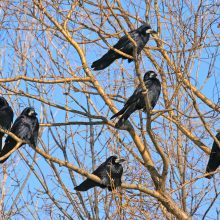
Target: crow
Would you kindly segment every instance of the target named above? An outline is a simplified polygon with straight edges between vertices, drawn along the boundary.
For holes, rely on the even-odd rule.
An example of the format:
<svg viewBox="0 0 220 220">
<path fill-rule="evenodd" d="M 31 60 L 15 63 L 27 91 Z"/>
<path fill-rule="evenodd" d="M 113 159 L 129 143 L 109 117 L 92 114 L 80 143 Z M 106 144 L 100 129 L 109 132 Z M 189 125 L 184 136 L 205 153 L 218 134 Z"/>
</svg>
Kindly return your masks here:
<svg viewBox="0 0 220 220">
<path fill-rule="evenodd" d="M 207 165 L 206 172 L 207 173 L 212 172 L 216 170 L 220 164 L 220 150 L 216 142 L 214 141 L 211 151 L 210 157 Z M 217 138 L 219 142 L 220 140 L 220 131 L 219 131 L 216 136 L 216 138 Z M 212 178 L 214 174 L 209 174 L 211 175 L 206 176 L 206 178 L 210 179 Z"/>
<path fill-rule="evenodd" d="M 9 130 L 11 127 L 12 121 L 13 123 L 13 118 L 14 114 L 12 109 L 9 105 L 8 103 L 4 97 L 0 97 L 0 127 L 4 129 Z M 2 139 L 4 135 L 4 133 L 2 132 L 0 132 L 0 153 L 2 149 Z"/>
<path fill-rule="evenodd" d="M 110 191 L 114 188 L 121 186 L 121 179 L 123 172 L 123 168 L 121 164 L 119 164 L 123 162 L 126 160 L 122 158 L 118 159 L 117 156 L 110 156 L 107 160 L 98 167 L 92 174 L 96 175 L 97 176 L 101 179 L 101 184 L 94 181 L 88 178 L 83 182 L 79 185 L 74 188 L 77 191 L 86 191 L 93 187 L 98 186 L 102 188 L 104 188 L 108 187 L 109 192 Z M 112 182 L 111 183 L 111 178 L 114 181 Z"/>
<path fill-rule="evenodd" d="M 137 46 L 137 54 L 139 55 L 146 44 L 149 40 L 150 36 L 150 34 L 157 33 L 156 31 L 152 30 L 150 25 L 146 23 L 135 30 L 130 31 L 129 33 L 132 39 L 136 42 Z M 118 58 L 127 59 L 129 63 L 134 60 L 130 59 L 129 59 L 110 49 L 107 53 L 98 60 L 94 62 L 93 63 L 91 67 L 95 70 L 101 70 L 106 68 Z M 132 42 L 130 41 L 126 35 L 124 35 L 124 36 L 120 38 L 118 42 L 113 46 L 116 49 L 120 50 L 120 51 L 129 55 L 133 56 L 133 50 L 134 46 Z"/>
<path fill-rule="evenodd" d="M 37 143 L 38 133 L 39 129 L 39 125 L 38 120 L 36 116 L 37 114 L 34 109 L 35 108 L 29 107 L 28 107 L 24 109 L 20 115 L 15 121 L 10 131 L 18 137 L 30 144 L 36 147 Z M 15 147 L 17 143 L 9 134 L 5 140 L 5 144 L 3 149 L 0 153 L 0 157 L 2 157 L 5 155 Z M 4 163 L 8 158 L 8 157 L 0 161 L 0 163 Z"/>
<path fill-rule="evenodd" d="M 110 118 L 112 119 L 121 115 L 122 115 L 118 122 L 116 123 L 115 127 L 117 128 L 121 127 L 124 123 L 130 116 L 131 114 L 137 110 L 144 109 L 142 110 L 146 111 L 146 107 L 144 97 L 142 93 L 142 88 L 140 84 L 136 89 L 132 95 L 126 102 L 121 110 Z M 155 106 L 157 102 L 160 95 L 161 89 L 161 85 L 160 81 L 156 78 L 157 74 L 153 71 L 149 71 L 145 73 L 143 80 L 147 89 L 147 94 L 150 106 L 152 110 Z"/>
</svg>

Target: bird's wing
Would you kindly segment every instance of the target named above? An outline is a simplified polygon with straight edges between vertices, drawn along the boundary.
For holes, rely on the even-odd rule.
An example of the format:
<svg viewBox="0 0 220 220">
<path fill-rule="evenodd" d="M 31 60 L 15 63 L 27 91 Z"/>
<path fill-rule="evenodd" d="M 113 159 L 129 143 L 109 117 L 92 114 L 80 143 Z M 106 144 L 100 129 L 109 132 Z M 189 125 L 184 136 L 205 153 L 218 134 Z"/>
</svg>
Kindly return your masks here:
<svg viewBox="0 0 220 220">
<path fill-rule="evenodd" d="M 140 84 L 135 90 L 133 94 L 131 95 L 127 101 L 126 100 L 125 106 L 129 106 L 129 105 L 133 104 L 133 103 L 138 101 L 142 95 L 142 89 Z"/>
<path fill-rule="evenodd" d="M 211 151 L 211 152 L 208 163 L 206 169 L 206 173 L 209 172 L 215 171 L 218 167 L 220 164 L 220 150 L 216 142 L 214 141 Z M 209 179 L 212 178 L 213 174 L 209 175 L 205 177 Z M 217 139 L 220 140 L 220 134 L 219 132 L 216 136 Z"/>
<path fill-rule="evenodd" d="M 22 139 L 27 140 L 29 140 L 31 136 L 31 128 L 29 124 L 25 121 L 25 116 L 21 115 L 23 116 L 19 116 L 15 121 L 11 129 L 11 132 L 14 133 L 14 134 Z M 7 137 L 5 142 L 9 141 L 9 140 L 13 139 L 12 137 L 8 136 Z"/>
<path fill-rule="evenodd" d="M 102 187 L 100 188 L 104 188 L 106 187 L 102 184 L 100 184 L 88 178 L 86 180 L 81 183 L 81 184 L 74 188 L 75 190 L 80 191 L 86 191 L 91 188 L 97 186 Z M 93 171 L 92 175 L 93 174 L 97 176 L 101 179 L 102 179 L 103 170 L 105 173 L 105 162 L 103 163 L 94 171 Z"/>
<path fill-rule="evenodd" d="M 218 147 L 217 143 L 215 142 L 214 141 L 210 156 L 207 166 L 207 172 L 210 172 L 216 170 L 220 164 L 220 149 Z"/>
<path fill-rule="evenodd" d="M 29 133 L 30 129 L 29 130 L 28 126 L 24 126 L 23 120 L 24 122 L 24 116 L 19 116 L 15 121 L 10 131 L 22 139 L 26 139 L 26 137 L 25 133 Z M 16 145 L 16 141 L 9 135 L 8 135 L 5 141 L 5 144 L 3 149 L 0 154 L 0 157 L 4 156 L 13 149 Z M 8 158 L 8 157 L 1 161 L 0 162 L 0 163 L 4 163 Z"/>
<path fill-rule="evenodd" d="M 33 137 L 32 135 L 33 139 L 31 140 L 31 144 L 33 144 L 36 148 L 37 144 L 38 134 L 39 128 L 39 124 L 36 118 L 36 124 L 32 126 L 34 126 Z"/>
<path fill-rule="evenodd" d="M 10 129 L 12 121 L 13 121 L 13 112 L 10 106 L 5 106 L 1 108 L 0 111 L 0 125 L 2 125 L 2 127 L 6 129 Z"/>
<path fill-rule="evenodd" d="M 148 93 L 149 100 L 152 100 L 152 96 L 158 96 L 156 97 L 155 98 L 156 103 L 159 96 L 160 92 L 160 87 L 158 91 L 154 91 L 157 90 L 157 84 L 156 86 L 153 80 L 147 80 L 146 82 L 145 80 L 145 85 L 147 89 Z M 129 106 L 136 102 L 137 103 L 139 103 L 140 99 L 144 99 L 143 98 L 142 92 L 143 90 L 140 84 L 139 84 L 137 88 L 135 90 L 131 97 L 129 97 L 129 98 L 125 104 L 125 106 Z M 153 88 L 155 85 L 155 89 Z"/>
<path fill-rule="evenodd" d="M 144 82 L 147 89 L 149 89 L 153 86 L 154 82 L 154 81 L 150 79 L 148 80 L 147 80 Z"/>
<path fill-rule="evenodd" d="M 148 96 L 151 106 L 152 110 L 154 108 L 159 98 L 161 90 L 161 85 L 159 81 L 160 80 L 148 80 L 145 84 L 148 90 Z"/>
<path fill-rule="evenodd" d="M 128 38 L 125 34 L 124 36 L 119 39 L 119 40 L 113 47 L 122 51 L 127 52 L 129 51 L 127 50 L 133 49 L 133 44 Z M 135 30 L 131 31 L 129 33 L 132 38 L 133 39 L 135 40 L 137 36 L 136 36 L 137 34 Z"/>
<path fill-rule="evenodd" d="M 85 181 L 84 181 L 79 185 L 74 188 L 76 191 L 87 191 L 87 190 L 96 186 L 100 186 L 100 184 L 95 182 L 94 181 L 87 178 Z"/>
<path fill-rule="evenodd" d="M 94 171 L 93 171 L 92 175 L 93 174 L 101 178 L 103 172 L 106 168 L 106 163 L 105 162 L 103 163 Z"/>
<path fill-rule="evenodd" d="M 137 104 L 141 102 L 141 99 L 143 99 L 142 93 L 142 89 L 140 85 L 135 89 L 134 93 L 128 98 L 128 99 L 125 103 L 123 108 L 118 112 L 111 117 L 111 119 L 112 119 L 119 116 L 119 115 L 123 115 L 115 126 L 118 127 L 120 127 L 123 123 L 123 122 L 127 120 L 127 119 L 136 109 Z"/>
</svg>

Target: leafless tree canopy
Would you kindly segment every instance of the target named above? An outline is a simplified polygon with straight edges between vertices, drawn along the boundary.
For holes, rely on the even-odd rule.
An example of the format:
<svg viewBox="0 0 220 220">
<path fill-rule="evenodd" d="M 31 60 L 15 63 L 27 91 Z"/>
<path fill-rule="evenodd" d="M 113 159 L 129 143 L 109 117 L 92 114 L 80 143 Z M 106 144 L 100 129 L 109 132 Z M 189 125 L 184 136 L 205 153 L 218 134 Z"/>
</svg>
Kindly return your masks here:
<svg viewBox="0 0 220 220">
<path fill-rule="evenodd" d="M 0 25 L 1 29 L 0 40 L 0 87 L 1 95 L 6 98 L 12 107 L 17 117 L 26 106 L 35 106 L 40 123 L 38 146 L 34 149 L 27 145 L 13 153 L 7 163 L 1 166 L 0 171 L 1 188 L 0 205 L 0 213 L 1 219 L 161 219 L 217 219 L 219 215 L 219 175 L 217 170 L 214 178 L 210 180 L 206 179 L 204 174 L 213 141 L 219 125 L 219 87 L 220 83 L 219 42 L 220 33 L 219 2 L 214 0 L 207 1 L 107 0 L 71 0 L 41 0 L 19 1 L 5 0 L 0 2 Z M 131 117 L 124 131 L 114 128 L 115 122 L 108 119 L 122 107 L 124 103 L 142 80 L 143 74 L 149 70 L 157 70 L 162 86 L 162 93 L 154 110 L 149 115 L 137 110 Z M 118 59 L 109 67 L 101 71 L 94 71 L 90 68 L 93 61 L 99 58 L 124 35 L 147 21 L 157 33 L 151 37 L 140 56 L 133 55 L 134 61 L 128 64 L 126 60 Z M 122 187 L 111 192 L 97 188 L 81 193 L 75 191 L 74 187 L 87 177 L 100 182 L 100 179 L 90 173 L 110 155 L 118 155 L 126 158 L 127 162 L 123 164 L 124 170 Z"/>
</svg>

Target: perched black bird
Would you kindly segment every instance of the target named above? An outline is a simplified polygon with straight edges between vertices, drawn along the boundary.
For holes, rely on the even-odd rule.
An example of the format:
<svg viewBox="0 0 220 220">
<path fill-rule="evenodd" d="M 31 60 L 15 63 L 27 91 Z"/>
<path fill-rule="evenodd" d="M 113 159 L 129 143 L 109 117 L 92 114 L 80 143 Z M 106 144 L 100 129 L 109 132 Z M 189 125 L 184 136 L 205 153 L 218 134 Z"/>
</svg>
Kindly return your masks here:
<svg viewBox="0 0 220 220">
<path fill-rule="evenodd" d="M 152 30 L 150 25 L 148 24 L 143 24 L 143 25 L 138 28 L 138 29 L 130 31 L 129 33 L 132 39 L 136 42 L 137 46 L 137 54 L 140 54 L 142 50 L 146 44 L 149 40 L 150 36 L 150 34 L 155 33 L 157 33 L 153 30 Z M 129 59 L 110 49 L 107 53 L 98 60 L 94 62 L 93 63 L 91 67 L 95 70 L 101 70 L 106 68 L 118 58 L 127 59 L 128 59 L 129 64 L 132 60 L 133 59 Z M 118 42 L 113 46 L 116 49 L 120 50 L 120 51 L 129 55 L 133 56 L 133 50 L 134 46 L 132 42 L 130 41 L 126 35 L 124 35 L 124 36 L 120 38 Z"/>
<path fill-rule="evenodd" d="M 211 152 L 209 160 L 207 165 L 206 172 L 206 173 L 215 171 L 218 167 L 220 164 L 220 150 L 216 142 L 214 141 Z M 218 132 L 216 136 L 216 138 L 217 138 L 219 142 L 220 140 L 220 132 Z M 206 176 L 206 178 L 210 179 L 212 178 L 214 174 L 213 174 Z"/>
<path fill-rule="evenodd" d="M 37 145 L 37 141 L 38 135 L 39 125 L 38 120 L 36 116 L 37 114 L 34 109 L 35 108 L 29 107 L 28 107 L 24 109 L 20 115 L 15 121 L 10 131 L 20 138 L 26 141 L 35 147 Z M 5 141 L 5 144 L 3 149 L 0 153 L 0 157 L 2 157 L 5 155 L 15 147 L 17 143 L 12 137 L 8 135 Z M 4 163 L 8 158 L 8 157 L 5 159 L 0 161 L 0 163 Z"/>
<path fill-rule="evenodd" d="M 102 188 L 104 188 L 108 187 L 109 190 L 112 191 L 112 186 L 116 187 L 121 186 L 121 179 L 123 172 L 123 168 L 121 164 L 120 163 L 125 161 L 125 159 L 121 158 L 122 159 L 118 159 L 117 156 L 110 156 L 107 160 L 98 167 L 93 173 L 94 175 L 98 176 L 101 180 L 102 184 L 100 184 L 92 180 L 87 178 L 86 180 L 79 185 L 74 188 L 75 190 L 80 191 L 87 191 L 87 190 L 96 186 L 98 186 Z M 113 179 L 113 183 L 112 184 L 111 179 Z"/>
<path fill-rule="evenodd" d="M 1 97 L 0 98 L 0 127 L 2 127 L 4 129 L 9 130 L 11 127 L 11 125 L 13 121 L 13 114 L 14 116 L 13 112 L 12 108 L 11 108 L 5 98 Z M 2 139 L 4 135 L 4 133 L 2 132 L 0 132 L 0 152 L 2 149 Z"/>
<path fill-rule="evenodd" d="M 144 97 L 142 93 L 142 89 L 140 84 L 132 95 L 127 101 L 122 109 L 117 113 L 110 118 L 112 119 L 121 115 L 122 115 L 118 122 L 116 123 L 116 127 L 121 127 L 124 122 L 128 119 L 131 114 L 137 110 L 144 109 L 142 110 L 146 111 L 146 107 Z M 158 100 L 161 90 L 161 85 L 160 81 L 156 78 L 157 74 L 153 71 L 149 71 L 147 72 L 146 72 L 143 79 L 146 87 L 147 88 L 147 92 L 149 103 L 152 110 L 155 106 Z"/>
</svg>

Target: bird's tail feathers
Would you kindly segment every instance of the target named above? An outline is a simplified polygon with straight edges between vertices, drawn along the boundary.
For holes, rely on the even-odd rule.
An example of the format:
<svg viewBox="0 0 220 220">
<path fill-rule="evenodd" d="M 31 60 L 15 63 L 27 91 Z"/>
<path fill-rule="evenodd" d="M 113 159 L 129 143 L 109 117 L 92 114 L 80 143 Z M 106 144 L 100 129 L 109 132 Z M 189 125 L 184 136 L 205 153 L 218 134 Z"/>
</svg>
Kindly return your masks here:
<svg viewBox="0 0 220 220">
<path fill-rule="evenodd" d="M 214 174 L 210 174 L 210 175 L 205 176 L 205 178 L 210 179 L 214 176 Z M 207 171 L 206 169 L 206 173 L 208 173 L 212 171 Z"/>
<path fill-rule="evenodd" d="M 122 116 L 115 125 L 116 128 L 120 128 L 125 122 L 126 121 L 123 116 Z"/>
<path fill-rule="evenodd" d="M 216 170 L 218 166 L 216 167 L 209 167 L 207 164 L 206 173 L 212 172 Z M 204 176 L 208 179 L 211 179 L 214 175 L 215 174 L 211 174 L 207 176 Z"/>
<path fill-rule="evenodd" d="M 110 118 L 111 120 L 115 118 L 116 117 L 120 116 L 121 115 L 126 111 L 127 107 L 128 106 L 124 106 L 120 111 L 115 114 Z"/>
<path fill-rule="evenodd" d="M 118 57 L 116 53 L 113 52 L 115 51 L 109 50 L 107 53 L 98 60 L 94 62 L 93 63 L 91 67 L 95 70 L 100 70 L 104 69 L 113 63 L 115 59 L 119 58 Z"/>
<path fill-rule="evenodd" d="M 117 128 L 121 127 L 124 123 L 136 109 L 136 103 L 133 104 L 129 106 L 124 110 L 123 114 L 119 120 L 116 124 L 115 127 Z"/>
<path fill-rule="evenodd" d="M 90 189 L 91 188 L 92 188 L 96 186 L 100 186 L 101 188 L 101 185 L 100 184 L 93 181 L 89 179 L 87 179 L 79 185 L 74 188 L 76 191 L 86 191 Z"/>
<path fill-rule="evenodd" d="M 2 150 L 2 137 L 0 137 L 0 153 Z"/>
<path fill-rule="evenodd" d="M 2 149 L 0 153 L 0 157 L 3 157 L 4 156 L 14 148 L 16 144 L 14 141 L 11 141 L 5 144 L 3 149 Z M 8 155 L 8 157 L 2 160 L 0 160 L 0 163 L 4 163 L 9 157 Z"/>
<path fill-rule="evenodd" d="M 213 159 L 211 160 L 209 160 L 206 170 L 206 173 L 212 172 L 216 170 L 218 168 L 219 164 L 219 162 L 217 161 L 213 161 Z M 209 174 L 211 175 L 206 176 L 206 178 L 211 179 L 212 178 L 214 174 Z"/>
</svg>

